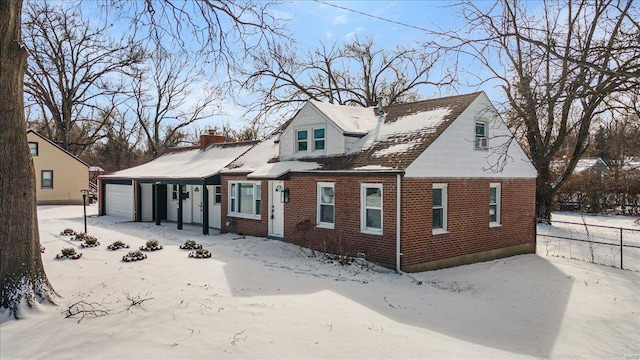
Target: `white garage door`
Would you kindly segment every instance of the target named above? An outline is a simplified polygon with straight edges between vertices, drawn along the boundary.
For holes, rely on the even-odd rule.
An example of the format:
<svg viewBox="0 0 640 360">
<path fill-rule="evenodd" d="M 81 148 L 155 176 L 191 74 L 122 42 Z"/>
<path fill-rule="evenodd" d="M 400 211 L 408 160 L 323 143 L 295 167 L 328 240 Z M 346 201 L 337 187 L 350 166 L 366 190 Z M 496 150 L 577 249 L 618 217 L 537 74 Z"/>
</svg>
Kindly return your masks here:
<svg viewBox="0 0 640 360">
<path fill-rule="evenodd" d="M 133 185 L 106 184 L 105 189 L 105 209 L 106 215 L 120 217 L 129 220 L 133 220 Z"/>
</svg>

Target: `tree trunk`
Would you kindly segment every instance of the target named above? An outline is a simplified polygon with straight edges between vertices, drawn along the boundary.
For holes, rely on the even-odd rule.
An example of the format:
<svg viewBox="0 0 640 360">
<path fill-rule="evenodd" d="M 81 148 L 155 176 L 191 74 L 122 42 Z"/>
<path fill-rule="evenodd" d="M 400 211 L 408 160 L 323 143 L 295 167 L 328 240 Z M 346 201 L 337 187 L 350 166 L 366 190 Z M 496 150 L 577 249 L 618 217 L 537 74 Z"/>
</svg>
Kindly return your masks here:
<svg viewBox="0 0 640 360">
<path fill-rule="evenodd" d="M 7 312 L 17 318 L 22 304 L 32 306 L 35 301 L 51 301 L 51 296 L 55 294 L 45 274 L 41 257 L 37 218 L 35 178 L 33 162 L 28 148 L 25 125 L 24 108 L 23 78 L 28 54 L 21 42 L 21 20 L 22 0 L 0 0 L 0 234 L 0 285 L 2 289 L 0 299 L 0 312 Z"/>
<path fill-rule="evenodd" d="M 553 198 L 555 190 L 551 184 L 551 180 L 548 168 L 546 169 L 540 169 L 536 181 L 536 217 L 539 222 L 550 223 Z"/>
</svg>

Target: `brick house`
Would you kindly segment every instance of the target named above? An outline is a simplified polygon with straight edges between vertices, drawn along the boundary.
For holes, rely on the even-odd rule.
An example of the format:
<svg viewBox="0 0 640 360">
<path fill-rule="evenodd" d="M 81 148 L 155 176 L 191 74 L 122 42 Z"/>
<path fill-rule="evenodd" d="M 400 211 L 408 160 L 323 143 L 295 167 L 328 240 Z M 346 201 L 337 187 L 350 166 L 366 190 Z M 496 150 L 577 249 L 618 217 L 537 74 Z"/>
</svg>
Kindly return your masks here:
<svg viewBox="0 0 640 360">
<path fill-rule="evenodd" d="M 327 252 L 359 256 L 383 266 L 409 272 L 422 271 L 535 252 L 535 187 L 536 171 L 485 94 L 475 93 L 376 108 L 361 108 L 328 104 L 310 101 L 274 135 L 256 145 L 219 172 L 222 194 L 221 215 L 222 231 L 277 239 Z"/>
</svg>

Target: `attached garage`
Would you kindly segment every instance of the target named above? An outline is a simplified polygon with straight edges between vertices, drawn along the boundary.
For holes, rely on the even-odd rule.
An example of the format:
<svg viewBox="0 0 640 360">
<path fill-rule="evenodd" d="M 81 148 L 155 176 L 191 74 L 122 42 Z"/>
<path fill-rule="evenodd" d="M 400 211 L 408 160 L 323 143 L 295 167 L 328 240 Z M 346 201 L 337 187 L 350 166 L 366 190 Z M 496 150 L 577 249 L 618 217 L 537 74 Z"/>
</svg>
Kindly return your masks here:
<svg viewBox="0 0 640 360">
<path fill-rule="evenodd" d="M 104 211 L 105 215 L 123 218 L 129 220 L 134 220 L 134 193 L 132 184 L 114 184 L 106 183 L 104 186 L 104 202 L 105 206 Z"/>
</svg>

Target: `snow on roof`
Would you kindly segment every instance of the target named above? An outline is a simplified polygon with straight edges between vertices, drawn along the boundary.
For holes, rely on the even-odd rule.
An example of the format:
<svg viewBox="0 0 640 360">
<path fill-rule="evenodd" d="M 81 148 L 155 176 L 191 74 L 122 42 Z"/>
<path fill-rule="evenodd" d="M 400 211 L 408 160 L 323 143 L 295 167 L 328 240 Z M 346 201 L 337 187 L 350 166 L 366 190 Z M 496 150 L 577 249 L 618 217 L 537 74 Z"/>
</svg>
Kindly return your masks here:
<svg viewBox="0 0 640 360">
<path fill-rule="evenodd" d="M 341 105 L 329 104 L 313 100 L 308 100 L 314 105 L 346 133 L 359 134 L 365 134 L 371 130 L 374 129 L 378 121 L 378 117 L 375 113 L 374 108 L 370 107 L 361 107 Z"/>
<path fill-rule="evenodd" d="M 628 161 L 622 166 L 622 170 L 640 170 L 640 161 Z"/>
<path fill-rule="evenodd" d="M 261 167 L 260 167 L 247 176 L 247 178 L 266 179 L 275 179 L 291 171 L 301 171 L 316 170 L 321 168 L 320 164 L 314 162 L 296 161 L 285 161 L 283 162 L 270 163 Z"/>
<path fill-rule="evenodd" d="M 600 158 L 583 158 L 579 159 L 574 170 L 574 173 L 581 173 L 588 170 L 596 171 L 605 172 L 609 171 L 609 169 L 605 162 Z"/>
<path fill-rule="evenodd" d="M 395 121 L 383 122 L 379 128 L 372 131 L 360 141 L 360 146 L 356 146 L 353 151 L 360 151 L 371 147 L 378 143 L 386 142 L 386 147 L 378 147 L 372 156 L 379 157 L 394 154 L 403 153 L 420 144 L 420 140 L 416 138 L 416 134 L 424 134 L 435 133 L 439 126 L 452 111 L 448 108 L 439 108 L 433 110 L 425 111 L 398 117 Z"/>
<path fill-rule="evenodd" d="M 365 165 L 367 166 L 363 166 L 354 168 L 354 170 L 361 171 L 369 171 L 388 170 L 394 170 L 392 169 L 394 168 L 385 166 L 377 165 Z"/>
<path fill-rule="evenodd" d="M 273 159 L 278 157 L 279 153 L 279 146 L 276 141 L 280 134 L 276 133 L 257 144 L 252 148 L 241 156 L 226 166 L 221 172 L 226 173 L 231 173 L 236 172 L 241 173 L 252 172 L 261 167 L 269 163 Z"/>
<path fill-rule="evenodd" d="M 168 179 L 205 178 L 216 174 L 231 162 L 251 148 L 252 143 L 242 143 L 240 144 L 217 144 L 209 147 L 203 151 L 196 149 L 174 152 L 163 155 L 152 161 L 135 167 L 115 172 L 111 174 L 102 176 L 102 178 Z"/>
</svg>

